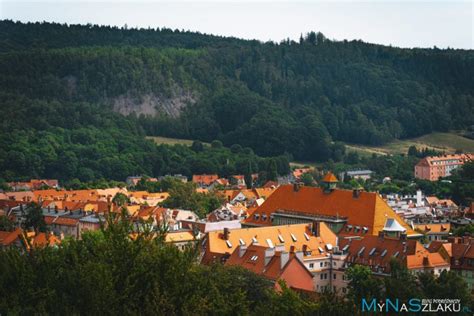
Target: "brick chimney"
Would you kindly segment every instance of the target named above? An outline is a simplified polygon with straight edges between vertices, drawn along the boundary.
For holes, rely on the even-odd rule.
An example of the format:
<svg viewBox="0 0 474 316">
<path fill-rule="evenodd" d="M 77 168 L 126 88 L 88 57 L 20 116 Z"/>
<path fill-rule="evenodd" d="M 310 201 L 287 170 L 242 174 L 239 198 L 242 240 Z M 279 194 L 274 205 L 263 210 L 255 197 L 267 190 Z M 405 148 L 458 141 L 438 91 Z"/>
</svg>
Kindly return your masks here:
<svg viewBox="0 0 474 316">
<path fill-rule="evenodd" d="M 313 221 L 312 226 L 312 232 L 313 236 L 319 237 L 320 229 L 320 222 L 318 221 Z"/>
<path fill-rule="evenodd" d="M 379 231 L 378 233 L 378 237 L 379 239 L 384 240 L 384 234 L 385 236 L 384 231 Z"/>
<path fill-rule="evenodd" d="M 405 241 L 407 240 L 407 236 L 406 232 L 402 232 L 400 235 L 400 240 Z"/>
<path fill-rule="evenodd" d="M 229 235 L 230 233 L 229 228 L 225 227 L 223 231 L 223 234 L 224 240 L 228 240 L 229 239 Z"/>
</svg>

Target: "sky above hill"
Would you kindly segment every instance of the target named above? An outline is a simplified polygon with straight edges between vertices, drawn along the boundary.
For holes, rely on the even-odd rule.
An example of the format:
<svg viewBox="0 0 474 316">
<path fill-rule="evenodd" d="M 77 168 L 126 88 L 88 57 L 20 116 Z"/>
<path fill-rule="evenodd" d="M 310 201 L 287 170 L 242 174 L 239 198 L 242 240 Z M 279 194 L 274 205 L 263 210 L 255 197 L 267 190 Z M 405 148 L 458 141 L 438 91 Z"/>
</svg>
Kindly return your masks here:
<svg viewBox="0 0 474 316">
<path fill-rule="evenodd" d="M 176 0 L 172 1 L 149 0 L 141 1 L 124 0 L 120 1 L 103 0 L 99 1 L 89 0 L 50 0 L 46 1 L 32 0 L 0 0 L 0 18 L 24 21 L 44 21 L 77 24 L 86 23 L 135 27 L 167 27 L 242 38 L 279 41 L 286 38 L 297 40 L 301 34 L 313 30 L 322 32 L 329 38 L 338 40 L 349 39 L 359 39 L 369 42 L 404 47 L 429 47 L 474 49 L 474 1 L 468 0 L 397 1 L 387 0 L 358 1 L 348 0 L 284 1 L 233 1 L 229 0 L 211 1 Z"/>
</svg>

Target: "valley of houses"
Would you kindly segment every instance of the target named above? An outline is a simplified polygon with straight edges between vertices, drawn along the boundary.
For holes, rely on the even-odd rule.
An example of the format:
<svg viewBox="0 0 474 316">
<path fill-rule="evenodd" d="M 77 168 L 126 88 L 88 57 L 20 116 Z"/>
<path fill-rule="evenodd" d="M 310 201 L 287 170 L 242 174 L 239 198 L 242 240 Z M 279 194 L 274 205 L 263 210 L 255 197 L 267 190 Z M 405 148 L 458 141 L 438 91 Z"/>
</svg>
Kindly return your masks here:
<svg viewBox="0 0 474 316">
<path fill-rule="evenodd" d="M 261 188 L 247 189 L 243 175 L 224 180 L 215 175 L 195 175 L 192 179 L 200 193 L 214 190 L 223 196 L 225 203 L 204 218 L 200 218 L 190 210 L 162 208 L 159 204 L 170 196 L 167 192 L 153 193 L 131 190 L 142 177 L 131 177 L 127 179 L 128 188 L 65 191 L 60 189 L 56 180 L 33 180 L 26 182 L 9 184 L 13 191 L 0 193 L 0 215 L 9 217 L 18 227 L 11 231 L 0 231 L 0 248 L 19 247 L 25 251 L 44 246 L 57 247 L 64 238 L 79 238 L 87 231 L 99 230 L 108 212 L 118 212 L 121 208 L 111 201 L 119 193 L 126 195 L 130 202 L 125 207 L 138 232 L 145 220 L 157 227 L 164 224 L 169 228 L 164 241 L 182 249 L 190 244 L 200 248 L 200 263 L 205 264 L 219 263 L 230 266 L 241 266 L 267 278 L 278 288 L 278 280 L 284 280 L 289 287 L 299 291 L 310 292 L 332 291 L 341 294 L 347 293 L 348 281 L 344 271 L 355 264 L 368 266 L 374 275 L 382 277 L 390 274 L 390 262 L 392 258 L 399 259 L 412 273 L 429 272 L 438 275 L 445 270 L 455 270 L 467 281 L 470 290 L 474 290 L 474 237 L 453 237 L 450 232 L 453 228 L 470 223 L 474 208 L 460 209 L 454 202 L 424 195 L 419 191 L 415 196 L 381 195 L 374 192 L 365 192 L 361 189 L 345 190 L 337 188 L 338 178 L 330 172 L 326 174 L 318 187 L 303 186 L 298 180 L 308 169 L 298 169 L 286 178 L 287 184 L 269 181 Z M 25 210 L 32 201 L 40 204 L 48 233 L 24 231 L 20 228 L 25 220 Z M 361 171 L 351 176 L 370 177 L 370 173 Z M 187 181 L 186 177 L 178 176 L 181 181 Z M 148 181 L 161 181 L 153 178 Z"/>
</svg>

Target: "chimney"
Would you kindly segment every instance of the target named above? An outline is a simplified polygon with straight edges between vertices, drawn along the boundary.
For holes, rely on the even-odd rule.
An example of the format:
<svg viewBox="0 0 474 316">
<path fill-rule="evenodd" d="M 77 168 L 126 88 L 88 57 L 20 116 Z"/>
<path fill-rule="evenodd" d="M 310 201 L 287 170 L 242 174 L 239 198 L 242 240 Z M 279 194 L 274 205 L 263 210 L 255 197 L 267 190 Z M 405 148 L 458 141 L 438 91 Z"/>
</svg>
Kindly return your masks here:
<svg viewBox="0 0 474 316">
<path fill-rule="evenodd" d="M 290 257 L 290 254 L 288 252 L 284 251 L 282 251 L 280 255 L 280 269 L 283 269 L 288 262 Z"/>
<path fill-rule="evenodd" d="M 384 231 L 379 231 L 378 234 L 378 238 L 382 240 L 384 240 Z"/>
<path fill-rule="evenodd" d="M 423 205 L 422 200 L 422 192 L 421 190 L 417 190 L 416 193 L 416 198 L 417 202 L 416 203 L 418 207 Z"/>
<path fill-rule="evenodd" d="M 224 240 L 228 240 L 229 239 L 229 235 L 230 233 L 229 228 L 225 227 L 223 231 L 224 239 Z"/>
<path fill-rule="evenodd" d="M 290 253 L 295 253 L 295 246 L 291 245 L 293 246 L 290 246 Z"/>
<path fill-rule="evenodd" d="M 312 226 L 312 232 L 313 236 L 318 237 L 319 237 L 320 229 L 320 222 L 318 221 L 313 221 Z"/>
<path fill-rule="evenodd" d="M 285 251 L 285 246 L 282 244 L 278 244 L 280 245 L 276 245 L 275 249 L 277 252 L 281 252 Z"/>
<path fill-rule="evenodd" d="M 302 248 L 303 255 L 304 254 L 306 254 L 308 249 L 308 247 L 305 243 Z"/>
<path fill-rule="evenodd" d="M 265 251 L 265 258 L 264 265 L 267 266 L 270 261 L 275 254 L 275 248 L 266 248 Z"/>
<path fill-rule="evenodd" d="M 355 199 L 359 198 L 360 194 L 360 191 L 362 191 L 358 188 L 354 188 L 356 189 L 353 189 L 353 193 L 352 195 L 354 199 Z"/>
<path fill-rule="evenodd" d="M 407 240 L 407 236 L 406 232 L 404 232 L 400 234 L 400 240 L 405 241 Z"/>
<path fill-rule="evenodd" d="M 245 253 L 247 249 L 247 246 L 243 245 L 240 245 L 239 248 L 239 256 L 240 258 L 243 257 L 243 256 Z"/>
</svg>

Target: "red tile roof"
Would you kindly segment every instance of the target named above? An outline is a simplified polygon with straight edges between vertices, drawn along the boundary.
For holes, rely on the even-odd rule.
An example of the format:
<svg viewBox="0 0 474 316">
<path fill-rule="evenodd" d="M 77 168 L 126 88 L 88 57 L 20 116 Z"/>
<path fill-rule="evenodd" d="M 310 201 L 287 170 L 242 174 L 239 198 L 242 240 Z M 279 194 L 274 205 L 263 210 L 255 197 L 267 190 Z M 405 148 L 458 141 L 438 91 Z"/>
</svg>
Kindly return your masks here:
<svg viewBox="0 0 474 316">
<path fill-rule="evenodd" d="M 328 172 L 324 177 L 322 181 L 323 182 L 331 183 L 335 183 L 339 181 L 338 180 L 335 175 L 331 172 Z"/>
<path fill-rule="evenodd" d="M 248 217 L 244 222 L 250 224 L 261 226 L 266 226 L 271 225 L 270 216 L 274 213 L 279 210 L 318 215 L 348 217 L 348 224 L 355 226 L 368 227 L 368 234 L 377 235 L 379 231 L 383 230 L 387 218 L 393 218 L 406 229 L 408 235 L 416 234 L 390 207 L 377 193 L 369 192 L 360 192 L 358 197 L 353 197 L 353 191 L 336 189 L 329 193 L 320 188 L 308 187 L 304 186 L 296 190 L 290 185 L 283 185 L 276 189 L 275 192 L 252 214 L 259 214 L 259 220 L 252 216 Z M 263 214 L 265 214 L 266 221 L 263 220 Z"/>
<path fill-rule="evenodd" d="M 202 174 L 204 175 L 193 175 L 192 182 L 200 184 L 209 185 L 213 182 L 219 178 L 220 177 L 216 174 L 212 174 L 208 175 L 206 174 Z"/>
<path fill-rule="evenodd" d="M 313 287 L 312 282 L 313 276 L 292 252 L 288 254 L 288 261 L 285 263 L 281 252 L 261 246 L 250 245 L 241 256 L 240 252 L 240 248 L 236 249 L 226 262 L 225 265 L 230 266 L 240 266 L 275 282 L 281 279 L 285 280 L 288 286 L 292 288 L 308 291 L 312 291 Z M 285 270 L 292 268 L 292 277 L 290 278 L 285 276 Z"/>
</svg>

